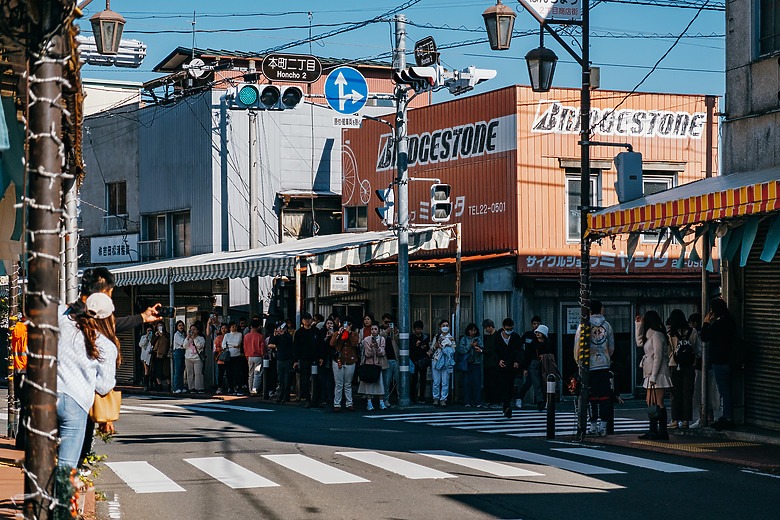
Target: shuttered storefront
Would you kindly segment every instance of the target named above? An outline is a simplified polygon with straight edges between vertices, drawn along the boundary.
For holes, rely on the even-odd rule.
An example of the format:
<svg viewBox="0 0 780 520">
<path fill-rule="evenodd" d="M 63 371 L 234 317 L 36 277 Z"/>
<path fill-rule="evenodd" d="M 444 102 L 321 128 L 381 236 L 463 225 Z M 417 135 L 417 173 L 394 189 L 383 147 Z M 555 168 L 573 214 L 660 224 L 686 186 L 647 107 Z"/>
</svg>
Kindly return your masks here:
<svg viewBox="0 0 780 520">
<path fill-rule="evenodd" d="M 743 270 L 745 296 L 743 322 L 744 335 L 750 349 L 745 372 L 745 420 L 747 424 L 780 430 L 780 313 L 780 250 L 771 262 L 764 262 L 759 258 L 763 249 L 767 233 L 768 223 L 764 222 L 760 227 L 751 251 L 748 262 Z"/>
<path fill-rule="evenodd" d="M 122 358 L 122 364 L 117 368 L 116 379 L 119 384 L 134 381 L 135 377 L 135 370 L 138 356 L 136 353 L 135 328 L 116 334 L 120 344 L 120 351 Z M 132 314 L 132 303 L 130 297 L 117 287 L 114 292 L 113 299 L 115 307 L 115 316 L 124 317 Z"/>
</svg>

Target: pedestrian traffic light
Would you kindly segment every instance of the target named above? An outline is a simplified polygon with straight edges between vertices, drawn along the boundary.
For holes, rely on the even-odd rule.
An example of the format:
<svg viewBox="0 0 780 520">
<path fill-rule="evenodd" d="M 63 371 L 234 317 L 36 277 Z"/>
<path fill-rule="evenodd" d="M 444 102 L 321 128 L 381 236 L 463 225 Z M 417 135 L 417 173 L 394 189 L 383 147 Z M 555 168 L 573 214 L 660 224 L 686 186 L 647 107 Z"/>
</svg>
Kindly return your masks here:
<svg viewBox="0 0 780 520">
<path fill-rule="evenodd" d="M 229 88 L 226 97 L 230 108 L 239 109 L 278 110 L 294 109 L 299 105 L 304 96 L 303 91 L 297 86 L 260 85 L 252 83 L 245 83 Z"/>
<path fill-rule="evenodd" d="M 644 196 L 644 192 L 642 162 L 642 154 L 632 151 L 619 153 L 614 159 L 614 163 L 617 171 L 617 180 L 615 183 L 615 187 L 619 203 L 635 200 Z"/>
<path fill-rule="evenodd" d="M 451 186 L 447 184 L 434 184 L 431 188 L 431 220 L 435 222 L 445 222 L 449 221 L 452 210 L 452 204 L 450 201 L 450 196 Z"/>
<path fill-rule="evenodd" d="M 446 82 L 451 94 L 458 95 L 470 91 L 478 84 L 493 78 L 498 74 L 495 70 L 487 69 L 478 69 L 474 66 L 470 66 L 459 71 L 455 71 L 454 76 L 454 80 Z"/>
<path fill-rule="evenodd" d="M 377 189 L 375 192 L 383 206 L 378 206 L 375 210 L 383 224 L 388 227 L 392 227 L 394 224 L 394 216 L 395 194 L 392 185 L 385 189 Z"/>
</svg>

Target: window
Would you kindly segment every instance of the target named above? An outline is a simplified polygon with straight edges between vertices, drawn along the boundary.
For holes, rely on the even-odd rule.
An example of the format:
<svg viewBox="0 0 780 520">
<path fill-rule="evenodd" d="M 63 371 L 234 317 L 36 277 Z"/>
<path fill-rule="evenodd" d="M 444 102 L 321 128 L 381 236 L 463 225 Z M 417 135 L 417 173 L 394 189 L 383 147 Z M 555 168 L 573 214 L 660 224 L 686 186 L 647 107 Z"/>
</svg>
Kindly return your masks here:
<svg viewBox="0 0 780 520">
<path fill-rule="evenodd" d="M 780 4 L 775 0 L 760 0 L 759 9 L 759 38 L 758 49 L 760 57 L 780 51 Z"/>
<path fill-rule="evenodd" d="M 107 205 L 108 215 L 117 216 L 122 216 L 127 215 L 126 198 L 126 181 L 119 181 L 121 182 L 106 183 Z"/>
<path fill-rule="evenodd" d="M 367 230 L 367 206 L 344 206 L 344 214 L 345 230 L 349 231 L 356 230 Z"/>
<path fill-rule="evenodd" d="M 173 256 L 176 258 L 190 256 L 191 252 L 190 227 L 190 212 L 180 212 L 172 215 L 173 231 Z"/>
<path fill-rule="evenodd" d="M 567 230 L 567 242 L 579 242 L 581 226 L 580 225 L 581 213 L 579 208 L 581 205 L 581 181 L 579 176 L 567 175 L 577 173 L 579 170 L 566 168 L 566 210 L 567 218 L 566 222 Z M 599 172 L 591 175 L 590 194 L 590 206 L 599 206 L 601 198 L 599 188 L 600 170 L 595 170 L 591 169 L 591 172 Z"/>
<path fill-rule="evenodd" d="M 141 261 L 147 261 L 164 259 L 169 257 L 167 249 L 167 243 L 166 239 L 167 235 L 166 214 L 158 214 L 154 215 L 146 215 L 142 216 L 142 236 L 143 240 L 139 241 L 139 249 Z"/>
<path fill-rule="evenodd" d="M 661 192 L 674 187 L 674 175 L 660 174 L 647 171 L 643 171 L 643 191 L 645 196 Z M 650 231 L 642 234 L 641 238 L 641 242 L 654 244 L 658 242 L 661 231 Z"/>
</svg>

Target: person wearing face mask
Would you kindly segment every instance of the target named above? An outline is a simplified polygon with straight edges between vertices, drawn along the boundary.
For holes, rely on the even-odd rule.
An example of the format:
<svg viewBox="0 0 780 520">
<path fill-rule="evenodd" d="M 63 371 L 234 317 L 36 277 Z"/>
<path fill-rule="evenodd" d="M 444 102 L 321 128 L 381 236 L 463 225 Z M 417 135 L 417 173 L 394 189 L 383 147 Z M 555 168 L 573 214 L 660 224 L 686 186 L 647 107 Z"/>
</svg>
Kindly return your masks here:
<svg viewBox="0 0 780 520">
<path fill-rule="evenodd" d="M 520 386 L 517 396 L 516 404 L 517 408 L 522 408 L 522 400 L 533 385 L 534 395 L 535 402 L 543 401 L 544 395 L 542 390 L 541 371 L 539 365 L 539 357 L 534 348 L 536 337 L 535 331 L 541 323 L 541 318 L 535 315 L 531 319 L 531 330 L 527 331 L 522 335 L 521 340 L 524 350 L 523 354 L 522 371 L 523 382 Z M 520 373 L 518 373 L 518 379 L 520 379 Z"/>
<path fill-rule="evenodd" d="M 508 418 L 512 418 L 512 412 L 511 401 L 515 375 L 520 367 L 523 350 L 522 341 L 520 335 L 514 332 L 514 321 L 510 318 L 505 318 L 502 323 L 502 329 L 495 340 L 495 349 L 499 359 L 499 382 L 502 401 L 503 415 Z"/>
<path fill-rule="evenodd" d="M 362 344 L 363 353 L 361 365 L 377 365 L 386 370 L 387 364 L 387 358 L 385 354 L 386 346 L 386 338 L 380 336 L 378 324 L 376 322 L 371 325 L 369 335 L 363 339 Z M 376 382 L 366 382 L 361 379 L 358 389 L 358 393 L 366 395 L 367 401 L 367 410 L 370 411 L 374 410 L 372 400 L 375 396 L 379 398 L 379 404 L 382 411 L 387 408 L 383 399 L 384 392 L 383 378 L 381 372 L 379 378 Z"/>
<path fill-rule="evenodd" d="M 163 390 L 170 387 L 171 374 L 169 358 L 170 344 L 170 337 L 165 328 L 164 321 L 162 320 L 157 323 L 152 341 L 154 355 L 153 360 L 154 373 L 157 384 L 157 390 Z"/>
<path fill-rule="evenodd" d="M 440 331 L 434 338 L 430 351 L 432 359 L 433 389 L 432 387 L 433 403 L 434 406 L 446 406 L 449 392 L 450 375 L 453 373 L 455 349 L 455 340 L 451 334 L 448 320 L 442 320 L 440 323 Z"/>
<path fill-rule="evenodd" d="M 141 338 L 139 342 L 139 347 L 141 348 L 140 357 L 143 365 L 144 373 L 143 379 L 144 383 L 145 391 L 149 391 L 152 385 L 151 376 L 152 348 L 153 350 L 152 339 L 154 336 L 154 328 L 152 324 L 150 324 L 145 327 L 145 333 Z"/>
</svg>

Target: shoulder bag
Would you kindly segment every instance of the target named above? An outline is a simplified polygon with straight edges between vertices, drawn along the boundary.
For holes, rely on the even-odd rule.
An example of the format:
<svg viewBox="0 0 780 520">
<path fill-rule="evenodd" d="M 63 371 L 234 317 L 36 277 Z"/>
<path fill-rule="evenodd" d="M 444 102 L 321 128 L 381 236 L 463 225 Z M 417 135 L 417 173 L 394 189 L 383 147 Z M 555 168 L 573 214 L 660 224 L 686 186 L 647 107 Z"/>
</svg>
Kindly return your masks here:
<svg viewBox="0 0 780 520">
<path fill-rule="evenodd" d="M 116 390 L 112 390 L 104 396 L 96 393 L 94 402 L 89 412 L 89 418 L 95 423 L 103 423 L 116 421 L 119 419 L 119 415 L 121 404 L 121 391 Z"/>
</svg>

